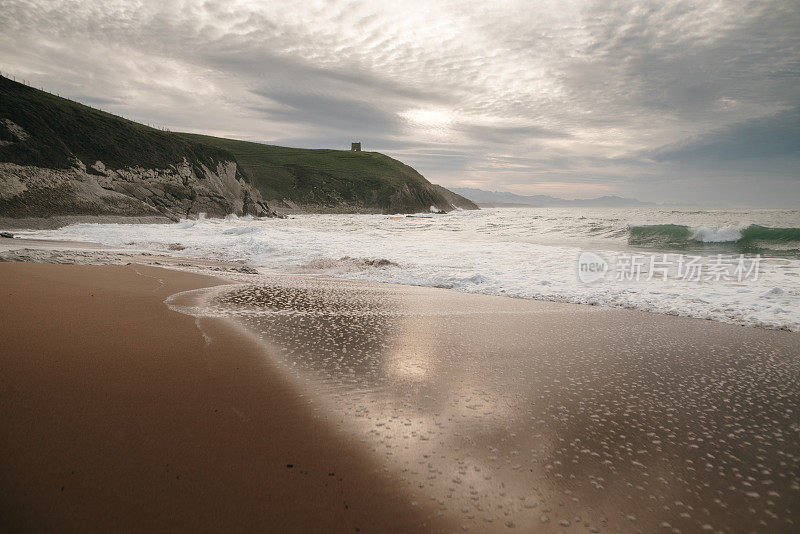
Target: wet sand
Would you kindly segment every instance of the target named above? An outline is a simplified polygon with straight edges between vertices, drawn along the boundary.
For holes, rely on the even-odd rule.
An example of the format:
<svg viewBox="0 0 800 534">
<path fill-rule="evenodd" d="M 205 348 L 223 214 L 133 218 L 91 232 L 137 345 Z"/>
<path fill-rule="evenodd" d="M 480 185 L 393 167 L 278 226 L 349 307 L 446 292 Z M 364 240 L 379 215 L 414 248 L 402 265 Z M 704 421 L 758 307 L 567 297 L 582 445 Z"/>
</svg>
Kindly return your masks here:
<svg viewBox="0 0 800 534">
<path fill-rule="evenodd" d="M 275 369 L 259 347 L 218 322 L 204 321 L 200 331 L 193 318 L 169 310 L 162 302 L 171 293 L 221 283 L 219 279 L 144 266 L 88 266 L 0 263 L 0 422 L 0 530 L 32 532 L 117 531 L 251 531 L 300 532 L 451 531 L 453 526 L 424 503 L 413 507 L 405 488 L 388 479 L 372 456 L 320 419 L 305 397 Z"/>
<path fill-rule="evenodd" d="M 190 314 L 227 315 L 261 339 L 271 359 L 308 392 L 323 413 L 346 434 L 362 441 L 394 476 L 405 483 L 417 503 L 431 503 L 445 516 L 472 531 L 577 532 L 796 532 L 800 521 L 800 335 L 634 311 L 463 294 L 445 290 L 361 283 L 305 276 L 273 276 L 257 284 L 178 295 L 170 304 Z"/>
</svg>

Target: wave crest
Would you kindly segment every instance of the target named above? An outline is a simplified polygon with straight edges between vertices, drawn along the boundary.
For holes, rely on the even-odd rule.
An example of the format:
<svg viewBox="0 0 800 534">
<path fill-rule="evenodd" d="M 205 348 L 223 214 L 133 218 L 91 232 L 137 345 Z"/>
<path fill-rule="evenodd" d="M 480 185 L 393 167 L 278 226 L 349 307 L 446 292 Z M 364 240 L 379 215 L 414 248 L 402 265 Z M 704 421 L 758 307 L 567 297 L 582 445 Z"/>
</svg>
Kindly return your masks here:
<svg viewBox="0 0 800 534">
<path fill-rule="evenodd" d="M 800 228 L 774 228 L 757 225 L 732 225 L 719 227 L 707 226 L 692 227 L 674 224 L 665 224 L 661 225 L 629 225 L 628 232 L 628 238 L 629 244 L 641 246 L 668 246 L 681 248 L 701 243 L 714 243 L 719 244 L 730 243 L 745 247 L 771 249 L 786 249 L 787 245 L 795 244 L 800 246 Z"/>
</svg>

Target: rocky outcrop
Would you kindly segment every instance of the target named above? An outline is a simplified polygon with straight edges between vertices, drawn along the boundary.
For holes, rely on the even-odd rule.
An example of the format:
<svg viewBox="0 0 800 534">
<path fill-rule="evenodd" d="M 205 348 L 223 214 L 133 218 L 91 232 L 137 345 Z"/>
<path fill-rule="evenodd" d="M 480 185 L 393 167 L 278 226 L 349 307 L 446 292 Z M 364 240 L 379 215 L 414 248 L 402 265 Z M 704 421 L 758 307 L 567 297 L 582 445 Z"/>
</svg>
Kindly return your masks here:
<svg viewBox="0 0 800 534">
<path fill-rule="evenodd" d="M 389 199 L 389 206 L 387 211 L 391 213 L 412 213 L 433 211 L 439 213 L 445 213 L 451 211 L 456 207 L 443 195 L 440 192 L 441 187 L 428 183 L 406 183 L 397 187 Z"/>
<path fill-rule="evenodd" d="M 48 217 L 72 215 L 162 216 L 174 220 L 204 213 L 210 216 L 223 216 L 233 213 L 240 215 L 268 216 L 272 215 L 256 191 L 252 190 L 237 171 L 237 163 L 230 161 L 219 162 L 213 170 L 203 165 L 196 167 L 185 162 L 162 169 L 148 169 L 133 167 L 116 170 L 107 168 L 99 160 L 90 166 L 90 173 L 83 163 L 77 160 L 71 169 L 56 169 L 0 163 L 0 215 L 7 217 Z"/>
<path fill-rule="evenodd" d="M 434 187 L 441 196 L 451 205 L 456 209 L 473 210 L 479 209 L 478 205 L 472 201 L 440 185 L 434 184 Z"/>
</svg>

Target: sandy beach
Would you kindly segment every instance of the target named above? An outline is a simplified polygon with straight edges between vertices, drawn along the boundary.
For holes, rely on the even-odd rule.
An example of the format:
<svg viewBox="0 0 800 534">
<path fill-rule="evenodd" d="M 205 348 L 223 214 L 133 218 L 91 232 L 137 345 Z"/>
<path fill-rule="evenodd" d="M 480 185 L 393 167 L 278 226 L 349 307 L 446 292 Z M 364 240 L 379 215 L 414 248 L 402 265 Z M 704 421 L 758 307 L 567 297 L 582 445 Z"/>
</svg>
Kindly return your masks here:
<svg viewBox="0 0 800 534">
<path fill-rule="evenodd" d="M 800 521 L 798 498 L 800 344 L 796 334 L 625 310 L 464 294 L 438 289 L 354 282 L 312 276 L 262 275 L 234 287 L 222 279 L 148 266 L 95 266 L 0 263 L 0 283 L 4 300 L 2 367 L 2 514 L 5 529 L 27 531 L 129 530 L 134 531 L 202 530 L 369 532 L 399 531 L 646 532 L 793 532 Z"/>
</svg>

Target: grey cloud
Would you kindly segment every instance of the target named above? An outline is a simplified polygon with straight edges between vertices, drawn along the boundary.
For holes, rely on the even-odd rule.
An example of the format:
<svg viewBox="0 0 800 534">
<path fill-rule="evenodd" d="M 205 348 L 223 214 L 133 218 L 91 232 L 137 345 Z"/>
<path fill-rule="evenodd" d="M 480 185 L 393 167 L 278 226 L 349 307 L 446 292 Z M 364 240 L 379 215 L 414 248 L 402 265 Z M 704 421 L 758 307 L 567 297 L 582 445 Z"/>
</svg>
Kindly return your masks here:
<svg viewBox="0 0 800 534">
<path fill-rule="evenodd" d="M 243 42 L 206 44 L 196 51 L 198 61 L 202 64 L 222 71 L 257 80 L 269 79 L 271 83 L 307 87 L 325 87 L 343 92 L 361 94 L 365 93 L 432 103 L 441 103 L 447 101 L 447 95 L 439 93 L 423 87 L 416 87 L 387 80 L 376 74 L 357 68 L 346 69 L 315 66 L 302 59 L 287 57 L 266 51 L 253 43 Z"/>
<path fill-rule="evenodd" d="M 728 161 L 757 158 L 780 158 L 787 157 L 796 159 L 800 164 L 800 106 L 768 117 L 740 122 L 702 136 L 678 144 L 663 148 L 655 152 L 654 159 L 660 161 L 685 162 L 696 161 L 714 164 L 723 164 Z"/>
<path fill-rule="evenodd" d="M 279 104 L 275 106 L 254 108 L 270 119 L 285 121 L 294 121 L 310 125 L 340 130 L 347 133 L 363 132 L 389 134 L 397 132 L 401 123 L 396 114 L 386 112 L 376 105 L 354 99 L 314 92 L 290 92 L 283 90 L 258 89 L 251 92 Z"/>
<path fill-rule="evenodd" d="M 484 142 L 503 144 L 522 142 L 531 139 L 554 138 L 563 138 L 570 137 L 569 133 L 550 129 L 536 125 L 518 126 L 493 126 L 473 124 L 462 124 L 457 126 L 458 130 L 463 132 L 477 141 Z"/>
</svg>

